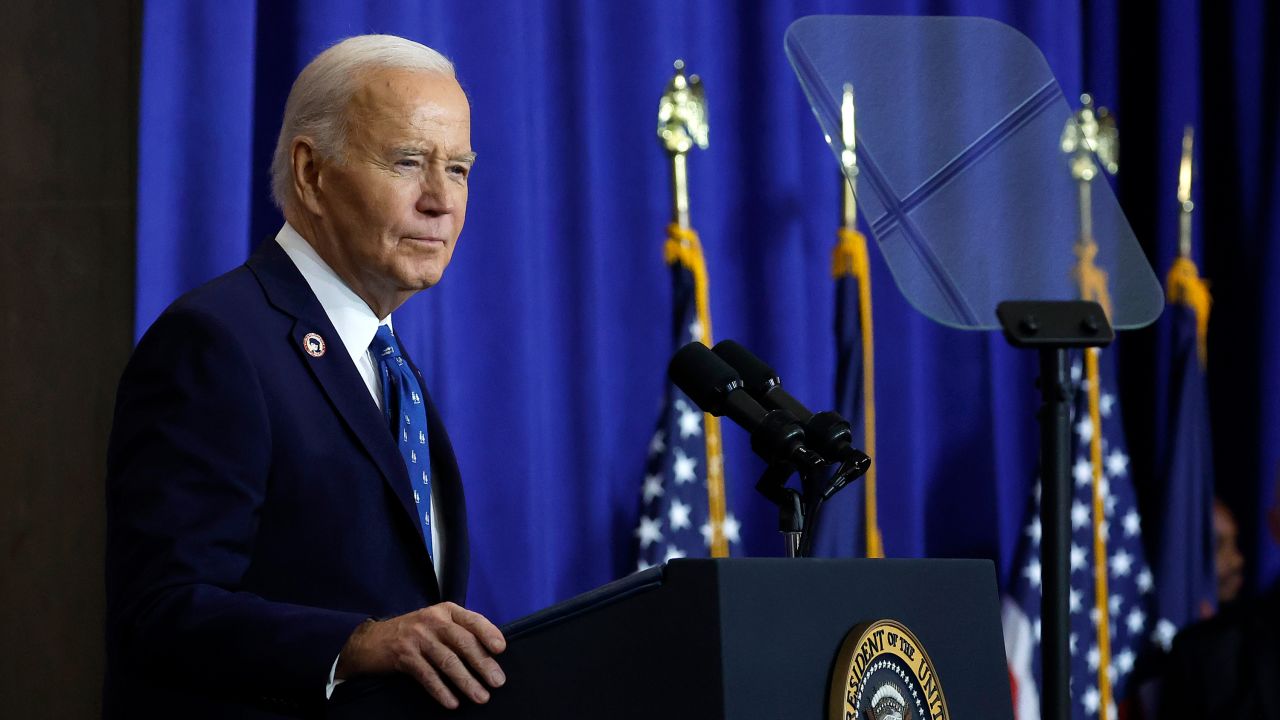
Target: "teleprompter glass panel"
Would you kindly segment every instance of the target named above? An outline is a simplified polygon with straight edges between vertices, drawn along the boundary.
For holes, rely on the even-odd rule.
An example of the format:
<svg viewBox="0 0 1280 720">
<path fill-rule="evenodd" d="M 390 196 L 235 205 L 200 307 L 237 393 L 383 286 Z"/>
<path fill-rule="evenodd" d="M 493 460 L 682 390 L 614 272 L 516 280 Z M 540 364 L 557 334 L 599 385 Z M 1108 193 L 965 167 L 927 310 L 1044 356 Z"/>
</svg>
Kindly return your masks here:
<svg viewBox="0 0 1280 720">
<path fill-rule="evenodd" d="M 901 291 L 918 310 L 940 323 L 960 328 L 997 329 L 996 305 L 1003 300 L 1065 300 L 1082 298 L 1077 266 L 1083 253 L 1104 273 L 1112 325 L 1118 329 L 1138 328 L 1156 319 L 1164 305 L 1161 288 L 1100 169 L 1091 182 L 1081 182 L 1077 155 L 1064 151 L 1064 131 L 1075 115 L 1040 51 L 1021 33 L 993 20 L 974 18 L 847 16 L 811 16 L 795 21 L 786 33 L 785 50 L 838 161 L 843 151 L 841 105 L 846 84 L 852 87 L 856 122 L 856 166 L 840 163 L 855 184 L 859 208 Z"/>
</svg>

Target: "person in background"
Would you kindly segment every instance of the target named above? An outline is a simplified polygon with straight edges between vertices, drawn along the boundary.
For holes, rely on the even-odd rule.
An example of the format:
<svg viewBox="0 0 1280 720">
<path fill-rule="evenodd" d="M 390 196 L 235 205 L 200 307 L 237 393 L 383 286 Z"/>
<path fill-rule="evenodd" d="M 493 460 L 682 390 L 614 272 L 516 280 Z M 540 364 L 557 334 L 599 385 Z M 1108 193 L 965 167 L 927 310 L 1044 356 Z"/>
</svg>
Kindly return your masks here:
<svg viewBox="0 0 1280 720">
<path fill-rule="evenodd" d="M 1215 497 L 1212 516 L 1214 539 L 1214 561 L 1217 583 L 1217 606 L 1219 610 L 1229 607 L 1238 597 L 1244 582 L 1244 559 L 1238 544 L 1238 528 L 1230 508 L 1219 498 Z M 1201 610 L 1201 618 L 1209 618 L 1216 610 L 1206 604 Z"/>
<path fill-rule="evenodd" d="M 1238 548 L 1227 538 L 1234 538 L 1234 522 L 1225 514 L 1228 523 L 1219 524 L 1219 514 L 1215 506 L 1215 536 L 1219 539 L 1217 553 L 1220 611 L 1215 615 L 1185 628 L 1176 638 L 1167 662 L 1162 688 L 1159 720 L 1184 720 L 1210 718 L 1246 718 L 1250 720 L 1280 720 L 1280 580 L 1258 598 L 1234 600 L 1239 592 L 1242 563 Z M 1276 483 L 1267 518 L 1273 542 L 1280 543 L 1280 482 Z"/>
</svg>

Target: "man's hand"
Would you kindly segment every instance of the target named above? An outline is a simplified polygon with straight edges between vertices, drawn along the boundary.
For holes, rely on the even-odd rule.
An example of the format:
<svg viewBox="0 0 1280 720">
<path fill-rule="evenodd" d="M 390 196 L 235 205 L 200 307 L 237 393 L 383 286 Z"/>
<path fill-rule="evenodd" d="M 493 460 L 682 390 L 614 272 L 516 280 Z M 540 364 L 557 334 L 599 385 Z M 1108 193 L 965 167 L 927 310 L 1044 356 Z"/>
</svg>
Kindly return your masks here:
<svg viewBox="0 0 1280 720">
<path fill-rule="evenodd" d="M 448 601 L 390 619 L 363 623 L 350 636 L 341 652 L 335 678 L 345 679 L 364 674 L 399 672 L 412 676 L 438 701 L 448 709 L 458 708 L 459 703 L 443 676 L 474 702 L 485 703 L 490 697 L 485 685 L 496 688 L 505 683 L 505 676 L 492 655 L 505 651 L 506 641 L 498 628 L 481 615 Z"/>
</svg>

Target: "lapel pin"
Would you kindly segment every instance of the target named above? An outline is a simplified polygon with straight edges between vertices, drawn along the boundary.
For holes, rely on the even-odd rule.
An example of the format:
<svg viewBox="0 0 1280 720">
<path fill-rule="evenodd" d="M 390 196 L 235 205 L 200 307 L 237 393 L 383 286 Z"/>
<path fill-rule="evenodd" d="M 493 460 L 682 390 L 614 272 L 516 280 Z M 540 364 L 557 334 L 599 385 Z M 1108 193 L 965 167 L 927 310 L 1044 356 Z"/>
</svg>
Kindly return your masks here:
<svg viewBox="0 0 1280 720">
<path fill-rule="evenodd" d="M 304 350 L 308 355 L 318 358 L 324 356 L 326 349 L 326 344 L 322 337 L 318 334 L 313 332 L 305 335 L 302 342 Z"/>
</svg>

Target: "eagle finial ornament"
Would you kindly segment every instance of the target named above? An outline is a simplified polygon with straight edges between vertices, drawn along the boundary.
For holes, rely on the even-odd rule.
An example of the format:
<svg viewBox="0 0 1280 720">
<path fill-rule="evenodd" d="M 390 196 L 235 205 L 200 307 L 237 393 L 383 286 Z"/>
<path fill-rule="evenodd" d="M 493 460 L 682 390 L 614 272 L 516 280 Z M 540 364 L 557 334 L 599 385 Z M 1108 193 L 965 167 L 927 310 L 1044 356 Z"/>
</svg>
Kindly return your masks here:
<svg viewBox="0 0 1280 720">
<path fill-rule="evenodd" d="M 698 75 L 685 76 L 685 64 L 681 59 L 674 62 L 674 74 L 668 83 L 660 100 L 657 134 L 666 150 L 674 155 L 688 153 L 695 145 L 701 149 L 707 149 L 709 142 L 709 129 L 705 96 L 701 80 Z"/>
<path fill-rule="evenodd" d="M 1077 180 L 1092 181 L 1097 173 L 1096 157 L 1108 174 L 1114 175 L 1118 172 L 1119 156 L 1118 131 L 1114 116 L 1105 108 L 1094 108 L 1092 96 L 1086 93 L 1081 96 L 1081 107 L 1066 125 L 1061 140 L 1061 150 L 1072 157 L 1072 173 Z"/>
</svg>

